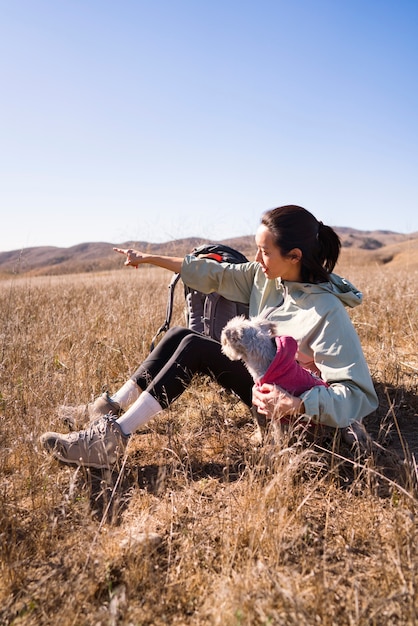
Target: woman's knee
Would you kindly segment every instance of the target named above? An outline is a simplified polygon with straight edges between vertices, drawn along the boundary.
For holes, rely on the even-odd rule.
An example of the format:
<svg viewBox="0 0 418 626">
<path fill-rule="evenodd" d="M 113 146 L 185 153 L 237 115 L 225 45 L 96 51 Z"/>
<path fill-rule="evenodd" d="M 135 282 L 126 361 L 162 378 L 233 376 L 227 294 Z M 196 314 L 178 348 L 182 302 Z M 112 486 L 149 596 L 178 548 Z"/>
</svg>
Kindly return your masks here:
<svg viewBox="0 0 418 626">
<path fill-rule="evenodd" d="M 165 359 L 169 358 L 177 349 L 184 337 L 186 337 L 193 332 L 187 328 L 179 326 L 174 327 L 169 329 L 153 350 L 148 356 L 146 360 L 151 360 L 158 359 L 162 354 Z"/>
<path fill-rule="evenodd" d="M 161 350 L 164 352 L 170 351 L 174 352 L 179 344 L 186 338 L 191 335 L 194 335 L 195 333 L 189 329 L 185 327 L 180 326 L 176 326 L 169 329 L 159 343 L 156 348 Z"/>
<path fill-rule="evenodd" d="M 219 343 L 208 337 L 194 331 L 191 331 L 183 336 L 182 337 L 177 352 L 191 352 L 197 356 L 205 358 L 205 357 L 218 358 L 218 354 L 221 355 L 221 347 Z"/>
<path fill-rule="evenodd" d="M 183 336 L 191 333 L 194 332 L 185 327 L 181 326 L 174 326 L 167 331 L 165 335 L 162 339 L 161 341 L 165 341 L 169 338 L 176 335 L 181 336 Z"/>
<path fill-rule="evenodd" d="M 164 336 L 152 351 L 148 355 L 142 363 L 132 375 L 131 379 L 135 381 L 142 390 L 144 391 L 161 370 L 172 358 L 174 354 L 178 351 L 183 339 L 192 331 L 184 327 L 177 326 L 168 330 Z"/>
</svg>

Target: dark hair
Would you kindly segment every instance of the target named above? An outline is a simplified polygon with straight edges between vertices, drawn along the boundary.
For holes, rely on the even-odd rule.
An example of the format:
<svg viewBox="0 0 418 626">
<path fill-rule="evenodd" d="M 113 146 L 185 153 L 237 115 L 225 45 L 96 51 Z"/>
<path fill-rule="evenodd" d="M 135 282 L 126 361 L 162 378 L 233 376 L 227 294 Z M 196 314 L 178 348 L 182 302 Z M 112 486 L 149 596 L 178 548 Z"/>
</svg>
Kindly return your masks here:
<svg viewBox="0 0 418 626">
<path fill-rule="evenodd" d="M 269 229 L 273 236 L 275 244 L 285 257 L 293 248 L 299 248 L 302 252 L 302 281 L 314 283 L 329 281 L 329 275 L 333 270 L 339 257 L 341 246 L 341 240 L 335 231 L 330 227 L 317 220 L 308 210 L 296 205 L 287 205 L 269 210 L 262 216 L 261 223 Z"/>
</svg>

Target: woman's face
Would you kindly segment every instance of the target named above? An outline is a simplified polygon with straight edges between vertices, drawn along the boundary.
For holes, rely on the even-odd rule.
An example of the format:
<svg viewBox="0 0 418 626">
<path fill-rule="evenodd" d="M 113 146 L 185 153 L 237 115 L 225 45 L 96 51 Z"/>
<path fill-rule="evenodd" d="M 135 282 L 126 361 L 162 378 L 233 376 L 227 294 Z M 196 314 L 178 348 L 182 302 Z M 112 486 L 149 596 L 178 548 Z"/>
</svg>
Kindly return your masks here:
<svg viewBox="0 0 418 626">
<path fill-rule="evenodd" d="M 297 248 L 286 256 L 283 256 L 279 248 L 275 245 L 273 237 L 269 229 L 262 224 L 258 228 L 255 239 L 257 248 L 255 260 L 260 264 L 264 273 L 268 279 L 274 279 L 279 277 L 283 280 L 294 281 L 301 281 L 301 252 Z"/>
</svg>

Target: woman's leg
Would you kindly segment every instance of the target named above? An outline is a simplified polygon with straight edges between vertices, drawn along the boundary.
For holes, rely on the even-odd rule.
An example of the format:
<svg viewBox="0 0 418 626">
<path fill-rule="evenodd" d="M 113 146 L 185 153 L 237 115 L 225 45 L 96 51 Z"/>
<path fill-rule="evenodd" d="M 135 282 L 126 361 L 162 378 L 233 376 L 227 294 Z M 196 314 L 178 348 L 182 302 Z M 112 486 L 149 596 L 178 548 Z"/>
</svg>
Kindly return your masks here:
<svg viewBox="0 0 418 626">
<path fill-rule="evenodd" d="M 67 435 L 49 432 L 41 436 L 42 445 L 63 463 L 100 468 L 110 468 L 119 461 L 124 452 L 128 439 L 128 435 L 150 419 L 162 409 L 167 407 L 186 389 L 195 373 L 207 374 L 225 388 L 235 392 L 247 405 L 251 407 L 252 377 L 240 361 L 231 361 L 222 353 L 220 343 L 188 330 L 180 328 L 172 331 L 147 358 L 132 377 L 143 391 L 136 401 L 122 416 L 117 419 L 107 417 L 100 421 L 92 423 L 89 429 Z"/>
<path fill-rule="evenodd" d="M 219 342 L 190 330 L 178 327 L 167 333 L 166 337 L 145 360 L 132 377 L 142 389 L 154 396 L 164 409 L 168 407 L 175 399 L 181 395 L 195 374 L 203 374 L 209 376 L 223 387 L 234 392 L 250 407 L 252 403 L 252 391 L 253 381 L 248 371 L 240 361 L 232 361 L 222 353 Z"/>
<path fill-rule="evenodd" d="M 135 372 L 132 374 L 131 379 L 144 391 L 152 381 L 155 378 L 177 350 L 183 338 L 195 332 L 180 326 L 169 329 L 154 349 L 145 359 Z"/>
<path fill-rule="evenodd" d="M 190 383 L 195 374 L 207 374 L 225 388 L 235 392 L 247 405 L 251 407 L 251 400 L 252 378 L 241 362 L 231 361 L 223 354 L 219 343 L 198 333 L 182 328 L 174 329 L 168 338 L 168 345 L 164 345 L 165 341 L 160 344 L 157 354 L 151 353 L 133 376 L 142 387 L 148 382 L 147 386 L 136 402 L 120 417 L 116 421 L 124 434 L 129 434 L 135 431 L 164 408 L 168 407 L 174 400 L 180 396 Z"/>
</svg>

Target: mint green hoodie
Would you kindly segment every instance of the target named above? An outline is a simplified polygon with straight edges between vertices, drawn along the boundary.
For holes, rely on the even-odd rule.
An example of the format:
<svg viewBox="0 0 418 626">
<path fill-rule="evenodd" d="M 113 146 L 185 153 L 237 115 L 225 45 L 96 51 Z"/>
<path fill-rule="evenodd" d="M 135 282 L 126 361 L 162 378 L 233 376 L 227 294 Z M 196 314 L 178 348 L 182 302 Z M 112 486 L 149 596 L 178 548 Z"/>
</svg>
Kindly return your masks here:
<svg viewBox="0 0 418 626">
<path fill-rule="evenodd" d="M 361 303 L 362 295 L 352 284 L 332 273 L 329 282 L 317 284 L 283 281 L 279 278 L 274 280 L 267 279 L 258 262 L 234 265 L 187 255 L 183 262 L 181 272 L 182 281 L 190 287 L 206 293 L 216 291 L 228 299 L 249 304 L 250 317 L 268 313 L 268 318 L 277 322 L 279 334 L 290 335 L 298 342 L 297 358 L 300 364 L 319 375 L 329 386 L 317 386 L 302 394 L 306 414 L 314 421 L 334 427 L 345 427 L 356 420 L 361 420 L 378 407 L 377 397 L 358 337 L 345 307 L 354 307 Z"/>
</svg>

